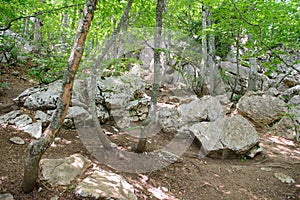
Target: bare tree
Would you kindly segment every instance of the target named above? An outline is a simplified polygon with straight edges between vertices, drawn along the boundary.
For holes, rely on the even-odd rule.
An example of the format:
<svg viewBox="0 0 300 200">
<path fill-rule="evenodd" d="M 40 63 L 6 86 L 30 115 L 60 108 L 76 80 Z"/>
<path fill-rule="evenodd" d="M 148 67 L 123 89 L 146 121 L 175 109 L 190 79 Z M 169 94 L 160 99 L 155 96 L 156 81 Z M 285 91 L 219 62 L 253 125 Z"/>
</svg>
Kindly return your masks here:
<svg viewBox="0 0 300 200">
<path fill-rule="evenodd" d="M 67 114 L 70 103 L 74 81 L 78 68 L 80 62 L 84 51 L 84 47 L 87 35 L 92 21 L 94 16 L 94 12 L 97 4 L 97 0 L 87 0 L 85 5 L 82 19 L 79 23 L 75 38 L 74 44 L 70 55 L 65 73 L 63 78 L 62 91 L 58 100 L 56 110 L 52 116 L 52 120 L 50 124 L 43 133 L 42 137 L 35 141 L 30 143 L 28 149 L 28 154 L 25 163 L 24 170 L 23 189 L 25 193 L 31 192 L 35 186 L 38 176 L 39 163 L 41 158 L 44 153 L 54 140 L 56 134 L 59 130 Z"/>
</svg>

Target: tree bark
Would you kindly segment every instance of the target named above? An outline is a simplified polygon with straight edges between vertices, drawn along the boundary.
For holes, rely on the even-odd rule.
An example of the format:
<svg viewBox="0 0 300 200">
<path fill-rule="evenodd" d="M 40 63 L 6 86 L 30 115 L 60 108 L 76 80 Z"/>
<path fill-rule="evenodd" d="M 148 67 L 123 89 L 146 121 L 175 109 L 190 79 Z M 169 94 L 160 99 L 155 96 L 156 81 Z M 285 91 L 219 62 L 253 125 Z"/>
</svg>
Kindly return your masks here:
<svg viewBox="0 0 300 200">
<path fill-rule="evenodd" d="M 256 91 L 256 87 L 257 71 L 258 66 L 257 63 L 256 58 L 251 58 L 249 59 L 250 67 L 248 82 L 248 91 Z"/>
<path fill-rule="evenodd" d="M 24 170 L 23 189 L 25 193 L 31 192 L 35 186 L 37 181 L 38 176 L 39 164 L 41 158 L 44 153 L 53 141 L 56 134 L 59 130 L 67 114 L 70 103 L 74 81 L 78 68 L 80 62 L 84 51 L 84 47 L 86 39 L 92 20 L 94 16 L 94 12 L 96 8 L 97 0 L 87 0 L 84 10 L 83 16 L 78 26 L 73 47 L 68 61 L 67 68 L 64 75 L 63 80 L 62 91 L 58 100 L 56 110 L 52 116 L 52 120 L 50 124 L 43 133 L 42 137 L 35 141 L 30 143 L 28 149 L 28 154 L 25 163 Z"/>
<path fill-rule="evenodd" d="M 146 148 L 147 139 L 147 135 L 150 130 L 151 126 L 156 123 L 157 119 L 156 115 L 157 113 L 157 98 L 159 90 L 160 73 L 161 65 L 161 59 L 160 61 L 161 53 L 162 21 L 162 16 L 164 8 L 165 3 L 164 0 L 157 0 L 156 15 L 156 28 L 154 40 L 154 77 L 152 91 L 150 106 L 149 112 L 147 121 L 146 119 L 141 125 L 141 132 L 140 136 L 139 141 L 135 150 L 135 152 L 140 153 L 144 152 Z"/>
<path fill-rule="evenodd" d="M 112 45 L 121 29 L 125 24 L 126 21 L 133 2 L 133 0 L 129 0 L 127 4 L 127 6 L 119 23 L 118 24 L 117 28 L 113 33 L 110 39 L 107 41 L 105 46 L 101 54 L 97 59 L 94 64 L 92 68 L 89 98 L 90 102 L 89 103 L 90 110 L 92 114 L 92 119 L 95 127 L 95 131 L 99 134 L 99 137 L 105 149 L 109 150 L 111 149 L 111 145 L 110 141 L 105 135 L 99 123 L 96 113 L 96 107 L 95 102 L 94 100 L 96 95 L 97 77 L 98 72 L 97 70 L 104 58 L 108 51 Z"/>
</svg>

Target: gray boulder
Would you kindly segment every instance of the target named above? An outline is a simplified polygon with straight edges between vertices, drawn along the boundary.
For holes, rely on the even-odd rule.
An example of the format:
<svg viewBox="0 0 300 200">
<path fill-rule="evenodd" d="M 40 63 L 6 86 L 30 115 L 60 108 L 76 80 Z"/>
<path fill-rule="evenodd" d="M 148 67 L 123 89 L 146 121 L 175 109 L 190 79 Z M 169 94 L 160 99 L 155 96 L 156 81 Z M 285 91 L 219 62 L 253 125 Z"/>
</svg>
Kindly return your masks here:
<svg viewBox="0 0 300 200">
<path fill-rule="evenodd" d="M 222 118 L 225 114 L 226 113 L 226 109 L 221 105 L 219 100 L 218 97 L 206 96 L 205 96 L 200 99 L 197 99 L 187 104 L 184 104 L 180 106 L 178 110 L 183 121 L 188 123 L 206 121 L 214 121 L 218 119 L 218 118 Z"/>
<path fill-rule="evenodd" d="M 227 157 L 226 153 L 232 153 L 236 155 L 243 155 L 259 142 L 259 137 L 255 129 L 246 119 L 239 115 L 234 115 L 236 116 L 222 118 L 212 122 L 203 122 L 194 124 L 186 129 L 190 131 L 198 138 L 202 145 L 200 154 L 203 156 L 207 155 L 213 157 Z"/>
<path fill-rule="evenodd" d="M 256 96 L 258 95 L 247 96 L 247 95 L 242 97 L 239 101 L 237 106 L 238 110 L 239 113 L 245 117 L 253 121 L 254 124 L 259 127 L 266 127 L 271 126 L 277 121 L 281 119 L 282 115 L 282 113 L 287 112 L 287 107 L 285 102 L 276 97 L 275 97 L 268 95 Z"/>
</svg>

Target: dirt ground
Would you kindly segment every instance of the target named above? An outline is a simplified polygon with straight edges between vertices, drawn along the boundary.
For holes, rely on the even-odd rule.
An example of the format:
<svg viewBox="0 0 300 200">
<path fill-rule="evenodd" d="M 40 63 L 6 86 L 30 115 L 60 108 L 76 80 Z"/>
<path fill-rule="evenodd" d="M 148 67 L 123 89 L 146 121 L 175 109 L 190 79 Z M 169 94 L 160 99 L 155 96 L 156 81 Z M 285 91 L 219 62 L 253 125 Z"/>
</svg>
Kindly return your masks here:
<svg viewBox="0 0 300 200">
<path fill-rule="evenodd" d="M 273 199 L 277 200 L 288 199 L 300 199 L 300 146 L 291 140 L 274 136 L 260 132 L 261 140 L 261 144 L 264 148 L 264 151 L 253 159 L 246 158 L 226 159 L 198 158 L 199 147 L 195 142 L 188 150 L 178 161 L 163 169 L 143 174 L 119 173 L 130 183 L 135 187 L 135 192 L 139 199 L 163 199 L 208 200 L 226 199 L 230 200 L 249 199 Z M 11 193 L 15 199 L 49 199 L 56 196 L 60 199 L 79 199 L 73 193 L 73 188 L 64 187 L 52 188 L 43 181 L 39 181 L 38 185 L 34 191 L 28 194 L 23 193 L 22 188 L 23 166 L 28 144 L 33 140 L 29 135 L 11 127 L 6 128 L 0 127 L 0 193 L 7 192 Z M 56 135 L 62 139 L 62 145 L 52 146 L 44 154 L 43 158 L 61 158 L 69 156 L 76 153 L 80 153 L 89 158 L 97 165 L 104 169 L 114 171 L 95 159 L 90 154 L 82 144 L 76 131 L 62 130 Z M 12 69 L 21 72 L 18 76 L 11 75 L 11 71 L 6 71 L 2 67 L 0 77 L 0 81 L 6 81 L 10 83 L 9 88 L 0 90 L 0 103 L 7 104 L 15 97 L 24 90 L 32 85 L 24 75 L 21 69 Z M 273 175 L 280 172 L 293 178 L 297 182 L 291 184 L 283 183 Z M 18 136 L 25 140 L 25 145 L 17 145 L 10 142 L 9 139 L 14 136 Z M 125 144 L 124 138 L 111 138 L 118 144 Z M 160 134 L 160 141 L 169 139 L 168 135 Z M 0 114 L 7 113 L 10 109 L 1 109 Z M 104 127 L 109 129 L 109 124 Z M 91 167 L 87 170 L 94 170 Z M 72 184 L 76 185 L 77 181 Z"/>
</svg>

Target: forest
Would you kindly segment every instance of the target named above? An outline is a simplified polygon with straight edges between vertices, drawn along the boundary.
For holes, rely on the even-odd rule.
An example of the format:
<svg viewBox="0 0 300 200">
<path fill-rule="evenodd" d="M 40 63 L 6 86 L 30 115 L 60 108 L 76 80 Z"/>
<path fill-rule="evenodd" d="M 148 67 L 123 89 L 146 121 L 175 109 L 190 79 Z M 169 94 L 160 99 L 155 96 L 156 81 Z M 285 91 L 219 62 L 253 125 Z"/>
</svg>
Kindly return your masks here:
<svg viewBox="0 0 300 200">
<path fill-rule="evenodd" d="M 133 0 L 0 0 L 0 142 L 1 146 L 0 167 L 0 199 L 125 199 L 294 199 L 300 199 L 300 2 L 295 0 Z"/>
</svg>

